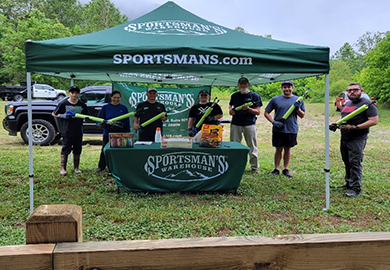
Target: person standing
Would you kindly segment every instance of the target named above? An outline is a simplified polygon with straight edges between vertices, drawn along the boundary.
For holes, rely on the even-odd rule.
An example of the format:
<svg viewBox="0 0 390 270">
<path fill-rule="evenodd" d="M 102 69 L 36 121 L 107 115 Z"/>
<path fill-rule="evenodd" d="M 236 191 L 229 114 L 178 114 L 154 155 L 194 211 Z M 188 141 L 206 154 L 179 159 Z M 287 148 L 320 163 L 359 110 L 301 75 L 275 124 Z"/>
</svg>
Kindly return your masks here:
<svg viewBox="0 0 390 270">
<path fill-rule="evenodd" d="M 105 170 L 106 166 L 106 162 L 104 152 L 103 150 L 105 146 L 109 141 L 109 133 L 114 132 L 119 132 L 123 133 L 126 132 L 130 132 L 130 122 L 128 116 L 127 118 L 117 121 L 118 126 L 115 126 L 107 124 L 103 124 L 103 136 L 102 147 L 98 164 L 98 168 L 94 172 L 100 172 Z M 110 96 L 110 102 L 103 106 L 99 113 L 98 117 L 107 120 L 123 115 L 128 113 L 128 108 L 124 105 L 120 103 L 120 101 L 122 96 L 120 91 L 113 91 Z"/>
<path fill-rule="evenodd" d="M 282 82 L 281 87 L 283 94 L 272 98 L 265 109 L 264 115 L 267 120 L 272 123 L 273 127 L 272 132 L 272 146 L 275 147 L 274 160 L 274 169 L 269 175 L 280 175 L 280 170 L 279 170 L 281 161 L 283 158 L 283 169 L 282 174 L 288 177 L 293 177 L 288 168 L 291 157 L 291 148 L 297 145 L 298 124 L 297 117 L 303 118 L 305 115 L 305 108 L 303 100 L 299 101 L 297 96 L 293 94 L 294 85 L 292 81 L 288 80 Z M 295 109 L 287 119 L 282 119 L 285 113 L 289 110 L 292 105 L 294 105 Z M 274 111 L 274 117 L 270 116 L 272 111 Z"/>
<path fill-rule="evenodd" d="M 198 95 L 199 103 L 192 106 L 189 113 L 188 128 L 188 133 L 190 137 L 194 137 L 196 135 L 196 131 L 194 129 L 205 113 L 212 105 L 212 102 L 210 102 L 210 97 L 209 93 L 205 90 L 201 90 Z M 218 120 L 222 118 L 223 114 L 221 107 L 217 104 L 214 104 L 213 108 L 208 116 L 204 120 L 203 124 L 218 124 Z"/>
<path fill-rule="evenodd" d="M 243 134 L 247 145 L 250 149 L 249 154 L 249 162 L 251 167 L 251 171 L 255 173 L 259 173 L 258 166 L 258 159 L 257 136 L 256 123 L 257 117 L 260 113 L 260 109 L 263 104 L 260 96 L 256 93 L 249 90 L 250 83 L 248 79 L 242 76 L 238 81 L 237 85 L 240 91 L 232 94 L 229 104 L 229 113 L 232 117 L 230 132 L 230 141 L 242 142 L 242 136 Z M 238 106 L 242 106 L 242 110 L 235 110 Z M 251 106 L 245 106 L 248 102 L 252 102 Z"/>
<path fill-rule="evenodd" d="M 146 93 L 147 99 L 146 101 L 138 104 L 136 109 L 136 113 L 133 119 L 133 126 L 135 130 L 139 130 L 139 141 L 150 141 L 154 142 L 156 129 L 158 126 L 161 130 L 161 133 L 163 133 L 163 127 L 162 129 L 163 121 L 167 121 L 167 116 L 166 114 L 160 118 L 145 127 L 140 128 L 143 123 L 152 118 L 163 112 L 166 112 L 165 106 L 161 103 L 157 102 L 156 98 L 157 98 L 158 94 L 156 88 L 148 88 Z"/>
<path fill-rule="evenodd" d="M 52 113 L 53 116 L 60 119 L 61 134 L 63 138 L 61 154 L 61 165 L 60 174 L 63 176 L 67 175 L 66 171 L 68 155 L 73 152 L 74 173 L 80 174 L 81 170 L 79 169 L 80 157 L 82 150 L 83 124 L 83 119 L 79 118 L 75 118 L 65 112 L 70 111 L 73 113 L 88 114 L 88 109 L 85 103 L 79 100 L 80 90 L 77 86 L 71 86 L 69 89 L 69 98 L 62 101 L 58 104 L 56 108 Z"/>
<path fill-rule="evenodd" d="M 347 93 L 349 101 L 344 104 L 341 113 L 341 117 L 343 118 L 360 107 L 366 104 L 368 109 L 355 116 L 339 126 L 341 131 L 340 148 L 341 155 L 345 168 L 345 176 L 344 178 L 346 183 L 342 186 L 338 186 L 337 188 L 343 188 L 348 190 L 344 195 L 347 197 L 356 197 L 361 193 L 362 169 L 363 152 L 366 144 L 370 128 L 378 123 L 378 112 L 376 106 L 370 105 L 371 101 L 362 97 L 362 86 L 358 83 L 349 83 Z M 330 130 L 335 131 L 334 126 L 330 125 Z"/>
</svg>

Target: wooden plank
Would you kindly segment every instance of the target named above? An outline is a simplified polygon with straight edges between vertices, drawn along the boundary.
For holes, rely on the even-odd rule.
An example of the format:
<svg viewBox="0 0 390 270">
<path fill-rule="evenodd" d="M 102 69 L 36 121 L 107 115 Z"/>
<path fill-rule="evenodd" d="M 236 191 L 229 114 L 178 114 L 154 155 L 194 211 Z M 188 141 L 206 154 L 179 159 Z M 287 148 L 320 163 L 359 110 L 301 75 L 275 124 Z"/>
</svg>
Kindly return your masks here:
<svg viewBox="0 0 390 270">
<path fill-rule="evenodd" d="M 52 269 L 52 253 L 56 244 L 41 244 L 37 245 L 33 244 L 33 245 L 2 246 L 0 246 L 0 269 L 5 270 L 15 270 L 48 269 Z"/>
<path fill-rule="evenodd" d="M 58 205 L 42 205 L 36 208 L 26 223 L 26 244 L 52 243 L 63 242 L 82 242 L 82 207 L 75 205 L 62 204 Z"/>
<path fill-rule="evenodd" d="M 381 232 L 379 233 L 322 234 L 279 236 L 273 238 L 259 237 L 236 237 L 158 240 L 142 241 L 123 241 L 76 243 L 58 243 L 53 253 L 54 269 L 89 269 L 93 268 L 102 269 L 236 269 L 298 269 L 302 270 L 325 269 L 390 269 L 390 232 Z"/>
</svg>

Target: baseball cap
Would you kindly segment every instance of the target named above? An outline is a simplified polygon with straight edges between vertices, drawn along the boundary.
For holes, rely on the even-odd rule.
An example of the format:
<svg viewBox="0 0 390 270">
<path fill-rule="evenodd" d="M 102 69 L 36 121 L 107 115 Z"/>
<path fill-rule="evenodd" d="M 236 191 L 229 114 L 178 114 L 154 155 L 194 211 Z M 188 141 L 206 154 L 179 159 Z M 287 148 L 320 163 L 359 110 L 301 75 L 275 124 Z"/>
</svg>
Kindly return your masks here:
<svg viewBox="0 0 390 270">
<path fill-rule="evenodd" d="M 203 95 L 208 95 L 209 97 L 209 92 L 208 94 L 207 90 L 201 90 L 198 95 L 198 96 Z"/>
<path fill-rule="evenodd" d="M 147 92 L 154 91 L 158 92 L 157 91 L 156 88 L 152 87 L 151 87 L 147 89 Z"/>
<path fill-rule="evenodd" d="M 80 93 L 80 89 L 76 86 L 71 86 L 68 91 L 71 92 L 73 92 Z"/>
<path fill-rule="evenodd" d="M 281 85 L 288 84 L 292 85 L 293 87 L 294 85 L 294 83 L 290 80 L 286 80 L 284 81 L 283 81 Z"/>
<path fill-rule="evenodd" d="M 238 83 L 249 83 L 249 80 L 245 77 L 241 77 L 238 81 Z"/>
</svg>

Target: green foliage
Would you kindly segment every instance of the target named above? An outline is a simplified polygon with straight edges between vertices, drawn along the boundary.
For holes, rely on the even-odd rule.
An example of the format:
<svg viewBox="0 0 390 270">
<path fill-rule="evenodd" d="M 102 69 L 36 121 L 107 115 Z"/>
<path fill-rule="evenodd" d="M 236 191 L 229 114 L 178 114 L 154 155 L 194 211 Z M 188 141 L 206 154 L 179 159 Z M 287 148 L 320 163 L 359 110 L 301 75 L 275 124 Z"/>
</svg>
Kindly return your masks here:
<svg viewBox="0 0 390 270">
<path fill-rule="evenodd" d="M 85 5 L 83 17 L 89 19 L 85 20 L 84 31 L 85 33 L 89 33 L 98 31 L 110 28 L 117 25 L 121 24 L 127 21 L 127 16 L 121 14 L 119 10 L 108 0 L 92 0 Z"/>
<path fill-rule="evenodd" d="M 363 69 L 359 76 L 360 80 L 364 86 L 365 91 L 377 99 L 379 99 L 381 103 L 385 103 L 390 102 L 390 93 L 388 90 L 390 86 L 390 34 L 387 34 L 385 39 L 378 44 L 375 48 L 366 55 L 366 59 L 367 67 Z"/>
<path fill-rule="evenodd" d="M 83 6 L 79 2 L 79 0 L 65 0 L 67 1 L 59 0 L 45 0 L 43 3 L 43 8 L 39 10 L 44 10 L 46 18 L 53 20 L 57 20 L 66 27 L 70 29 L 74 29 L 77 25 L 83 25 L 85 18 L 78 15 L 83 13 Z"/>
<path fill-rule="evenodd" d="M 13 27 L 9 24 L 3 27 L 2 37 L 0 41 L 0 47 L 2 50 L 2 61 L 3 67 L 0 72 L 0 77 L 3 76 L 10 79 L 8 80 L 12 83 L 18 83 L 25 80 L 25 66 L 24 43 L 25 41 L 30 39 L 37 40 L 43 40 L 51 38 L 57 38 L 71 36 L 70 30 L 57 21 L 47 19 L 43 13 L 38 10 L 34 10 L 30 13 L 29 17 L 24 20 L 20 20 L 17 25 Z"/>
<path fill-rule="evenodd" d="M 345 90 L 350 82 L 352 82 L 353 76 L 353 74 L 350 68 L 350 67 L 346 61 L 338 60 L 340 61 L 331 61 L 331 67 L 329 75 L 330 85 L 330 95 L 334 96 Z"/>
<path fill-rule="evenodd" d="M 93 0 L 82 6 L 78 0 L 60 1 L 62 0 L 34 0 L 30 1 L 16 0 L 12 1 L 8 0 L 2 0 L 0 6 L 0 84 L 17 84 L 22 81 L 26 81 L 24 46 L 24 42 L 29 39 L 36 40 L 45 40 L 73 36 L 105 29 L 123 23 L 127 20 L 126 16 L 121 14 L 119 10 L 108 0 Z M 60 79 L 43 77 L 34 73 L 33 80 L 50 84 L 55 87 L 66 89 L 69 84 Z"/>
</svg>

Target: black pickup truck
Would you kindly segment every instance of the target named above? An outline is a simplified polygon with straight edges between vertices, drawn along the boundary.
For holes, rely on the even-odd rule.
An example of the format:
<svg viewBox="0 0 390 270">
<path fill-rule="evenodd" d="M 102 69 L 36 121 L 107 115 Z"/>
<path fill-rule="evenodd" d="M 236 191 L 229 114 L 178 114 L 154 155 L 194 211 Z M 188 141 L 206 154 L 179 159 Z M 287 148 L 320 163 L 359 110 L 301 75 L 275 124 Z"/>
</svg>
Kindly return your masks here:
<svg viewBox="0 0 390 270">
<path fill-rule="evenodd" d="M 19 86 L 0 86 L 0 98 L 4 101 L 22 101 L 26 92 L 27 87 L 26 85 L 23 85 Z"/>
<path fill-rule="evenodd" d="M 52 113 L 60 101 L 32 101 L 32 124 L 33 144 L 45 146 L 60 139 L 61 137 L 59 127 L 58 119 L 52 116 Z M 16 136 L 19 131 L 24 143 L 28 143 L 28 102 L 24 101 L 25 102 L 11 102 L 5 105 L 5 110 L 6 116 L 3 120 L 3 126 L 5 130 L 7 130 L 10 136 Z M 112 90 L 112 86 L 88 86 L 80 90 L 81 92 L 79 99 L 86 103 L 88 110 L 88 114 L 92 116 L 98 116 L 99 112 L 103 106 L 110 101 L 110 94 Z M 85 135 L 95 135 L 102 134 L 102 129 L 96 126 L 96 122 L 85 120 L 83 126 Z"/>
</svg>

